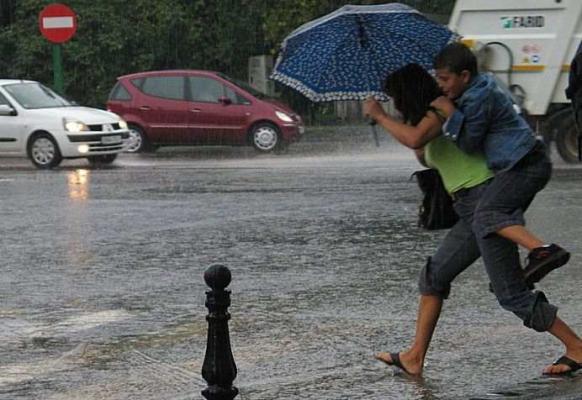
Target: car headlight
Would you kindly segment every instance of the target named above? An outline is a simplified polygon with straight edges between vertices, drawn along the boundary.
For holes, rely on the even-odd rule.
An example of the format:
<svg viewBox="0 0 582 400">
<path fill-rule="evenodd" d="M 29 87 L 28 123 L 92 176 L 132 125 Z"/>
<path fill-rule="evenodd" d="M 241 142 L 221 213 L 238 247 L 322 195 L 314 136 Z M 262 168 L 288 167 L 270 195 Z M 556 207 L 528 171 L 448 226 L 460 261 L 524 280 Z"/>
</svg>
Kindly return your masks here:
<svg viewBox="0 0 582 400">
<path fill-rule="evenodd" d="M 120 119 L 118 123 L 121 129 L 128 129 L 128 126 L 127 122 L 122 119 Z"/>
<path fill-rule="evenodd" d="M 65 129 L 66 130 L 70 132 L 76 132 L 87 131 L 89 130 L 88 126 L 84 123 L 80 121 L 74 120 L 70 120 L 64 119 L 63 122 Z"/>
<path fill-rule="evenodd" d="M 277 117 L 281 120 L 285 122 L 293 122 L 293 120 L 288 114 L 278 111 L 275 112 L 275 113 Z"/>
</svg>

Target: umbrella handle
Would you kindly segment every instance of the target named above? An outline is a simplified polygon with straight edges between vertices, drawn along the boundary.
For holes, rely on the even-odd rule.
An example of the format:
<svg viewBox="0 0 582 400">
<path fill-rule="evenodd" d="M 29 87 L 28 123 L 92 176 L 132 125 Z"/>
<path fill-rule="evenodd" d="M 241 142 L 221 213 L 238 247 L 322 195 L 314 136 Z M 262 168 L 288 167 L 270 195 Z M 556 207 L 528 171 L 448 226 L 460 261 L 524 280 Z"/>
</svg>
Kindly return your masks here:
<svg viewBox="0 0 582 400">
<path fill-rule="evenodd" d="M 369 124 L 371 127 L 376 145 L 376 147 L 379 147 L 380 145 L 378 135 L 376 129 L 376 122 L 377 121 L 373 120 L 369 122 Z"/>
<path fill-rule="evenodd" d="M 378 135 L 376 129 L 377 121 L 374 119 L 368 116 L 365 117 L 367 124 L 371 127 L 375 142 L 377 147 L 381 146 L 380 145 Z"/>
</svg>

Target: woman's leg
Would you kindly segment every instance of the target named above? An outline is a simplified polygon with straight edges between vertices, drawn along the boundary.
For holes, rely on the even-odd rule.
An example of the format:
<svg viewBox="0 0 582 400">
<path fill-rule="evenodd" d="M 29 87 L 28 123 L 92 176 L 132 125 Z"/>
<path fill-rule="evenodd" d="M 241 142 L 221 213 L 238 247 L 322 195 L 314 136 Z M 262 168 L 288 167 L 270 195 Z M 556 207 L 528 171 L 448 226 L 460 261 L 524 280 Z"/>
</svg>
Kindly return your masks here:
<svg viewBox="0 0 582 400">
<path fill-rule="evenodd" d="M 447 234 L 433 257 L 429 259 L 426 265 L 421 272 L 419 284 L 421 293 L 417 317 L 415 336 L 410 347 L 399 354 L 400 362 L 408 373 L 415 375 L 422 375 L 424 361 L 441 312 L 443 300 L 448 297 L 451 283 L 455 277 L 476 261 L 480 256 L 477 244 L 469 223 L 460 220 Z M 377 358 L 389 364 L 395 364 L 389 353 L 382 352 L 377 354 Z"/>
<path fill-rule="evenodd" d="M 424 360 L 430 344 L 442 307 L 443 300 L 441 297 L 432 295 L 421 295 L 420 297 L 416 325 L 416 330 L 414 339 L 411 347 L 399 354 L 400 361 L 407 372 L 413 375 L 421 375 L 423 370 Z M 375 357 L 389 364 L 394 364 L 390 353 L 380 352 Z"/>
</svg>

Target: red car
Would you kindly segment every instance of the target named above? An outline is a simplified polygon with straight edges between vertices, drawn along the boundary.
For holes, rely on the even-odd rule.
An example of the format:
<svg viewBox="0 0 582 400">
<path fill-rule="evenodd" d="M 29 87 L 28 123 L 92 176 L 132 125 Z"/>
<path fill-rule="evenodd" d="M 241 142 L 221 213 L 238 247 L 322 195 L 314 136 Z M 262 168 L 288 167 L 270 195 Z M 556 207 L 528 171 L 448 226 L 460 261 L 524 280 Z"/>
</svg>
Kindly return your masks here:
<svg viewBox="0 0 582 400">
<path fill-rule="evenodd" d="M 128 124 L 131 139 L 127 151 L 131 152 L 152 151 L 160 146 L 181 145 L 252 145 L 261 152 L 270 152 L 300 139 L 304 131 L 304 127 L 301 117 L 288 107 L 243 83 L 216 72 L 196 70 L 167 70 L 137 73 L 119 77 L 109 96 L 106 108 L 122 117 Z"/>
</svg>

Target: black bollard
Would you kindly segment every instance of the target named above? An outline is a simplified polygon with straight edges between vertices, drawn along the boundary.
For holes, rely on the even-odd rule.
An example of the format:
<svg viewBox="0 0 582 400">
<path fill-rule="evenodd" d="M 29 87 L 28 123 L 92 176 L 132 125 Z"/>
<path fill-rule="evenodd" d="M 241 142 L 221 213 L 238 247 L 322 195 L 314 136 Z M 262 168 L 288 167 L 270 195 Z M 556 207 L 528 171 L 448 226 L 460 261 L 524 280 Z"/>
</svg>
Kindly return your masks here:
<svg viewBox="0 0 582 400">
<path fill-rule="evenodd" d="M 206 352 L 201 374 L 208 384 L 207 388 L 202 391 L 202 395 L 209 400 L 231 400 L 238 395 L 238 389 L 232 385 L 237 373 L 237 369 L 232 354 L 229 336 L 228 322 L 230 315 L 227 310 L 230 305 L 230 291 L 225 289 L 231 281 L 231 274 L 228 268 L 222 265 L 215 264 L 209 267 L 204 274 L 205 283 L 213 289 L 206 292 L 206 306 L 210 312 L 207 317 L 208 325 L 208 335 Z"/>
</svg>

